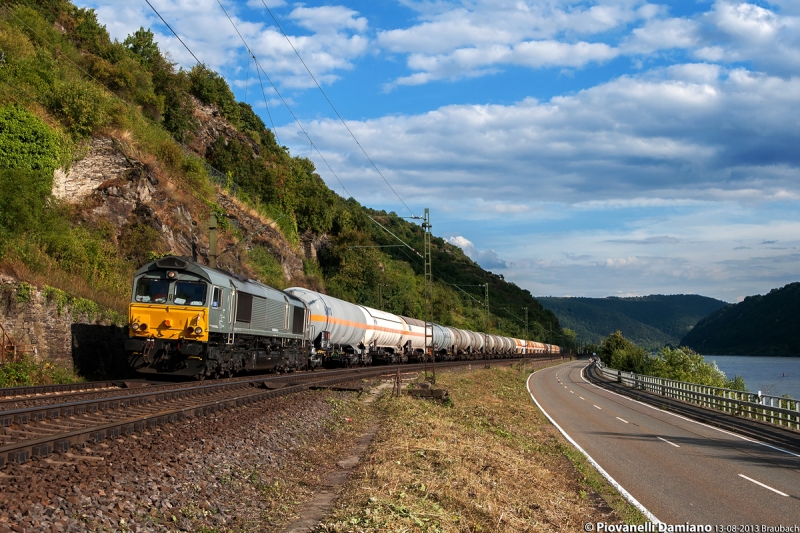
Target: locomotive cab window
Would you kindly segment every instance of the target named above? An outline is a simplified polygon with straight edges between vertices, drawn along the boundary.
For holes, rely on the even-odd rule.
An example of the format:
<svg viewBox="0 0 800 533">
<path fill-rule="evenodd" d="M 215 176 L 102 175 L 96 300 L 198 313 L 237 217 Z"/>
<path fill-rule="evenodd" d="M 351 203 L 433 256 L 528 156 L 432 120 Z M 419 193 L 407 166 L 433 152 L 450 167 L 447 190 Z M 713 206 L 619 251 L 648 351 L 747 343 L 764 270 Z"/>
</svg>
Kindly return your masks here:
<svg viewBox="0 0 800 533">
<path fill-rule="evenodd" d="M 221 306 L 223 295 L 222 288 L 218 287 L 214 287 L 213 289 L 212 304 L 212 308 L 218 308 Z"/>
<path fill-rule="evenodd" d="M 135 294 L 135 301 L 146 303 L 166 303 L 169 292 L 169 282 L 165 280 L 142 278 L 137 283 Z"/>
<path fill-rule="evenodd" d="M 174 303 L 177 305 L 182 305 L 201 306 L 205 305 L 207 285 L 202 282 L 179 281 L 175 283 L 175 292 Z"/>
</svg>

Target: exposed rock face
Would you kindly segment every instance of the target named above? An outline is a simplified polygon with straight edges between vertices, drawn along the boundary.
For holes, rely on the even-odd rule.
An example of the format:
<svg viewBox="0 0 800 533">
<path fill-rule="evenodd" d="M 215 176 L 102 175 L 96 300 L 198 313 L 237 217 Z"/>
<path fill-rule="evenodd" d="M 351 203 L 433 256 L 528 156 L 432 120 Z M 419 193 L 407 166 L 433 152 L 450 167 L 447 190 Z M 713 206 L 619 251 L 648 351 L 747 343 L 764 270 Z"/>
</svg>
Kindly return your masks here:
<svg viewBox="0 0 800 533">
<path fill-rule="evenodd" d="M 82 159 L 76 162 L 67 173 L 60 169 L 56 170 L 54 175 L 53 194 L 58 198 L 71 203 L 77 203 L 90 196 L 102 183 L 125 177 L 133 168 L 133 164 L 119 151 L 112 138 L 96 138 L 91 141 L 89 153 Z"/>
<path fill-rule="evenodd" d="M 193 114 L 199 126 L 193 133 L 193 137 L 190 148 L 201 157 L 205 157 L 209 148 L 219 137 L 234 138 L 250 146 L 256 155 L 260 152 L 261 146 L 245 134 L 240 132 L 222 116 L 216 106 L 205 104 L 192 96 L 194 110 Z"/>
<path fill-rule="evenodd" d="M 302 279 L 303 273 L 303 266 L 302 257 L 286 240 L 275 224 L 264 220 L 260 217 L 255 216 L 240 208 L 236 202 L 226 195 L 220 194 L 216 197 L 219 204 L 225 209 L 229 222 L 239 229 L 246 238 L 250 237 L 249 241 L 241 245 L 229 247 L 231 255 L 238 257 L 238 253 L 245 248 L 251 248 L 255 245 L 262 246 L 279 259 L 286 278 L 290 280 L 295 279 Z M 220 248 L 220 253 L 229 248 Z M 227 259 L 223 256 L 220 260 L 224 262 Z"/>
<path fill-rule="evenodd" d="M 317 262 L 317 257 L 319 250 L 326 248 L 330 245 L 330 238 L 327 234 L 319 235 L 309 231 L 305 231 L 300 237 L 301 245 L 306 258 Z"/>
</svg>

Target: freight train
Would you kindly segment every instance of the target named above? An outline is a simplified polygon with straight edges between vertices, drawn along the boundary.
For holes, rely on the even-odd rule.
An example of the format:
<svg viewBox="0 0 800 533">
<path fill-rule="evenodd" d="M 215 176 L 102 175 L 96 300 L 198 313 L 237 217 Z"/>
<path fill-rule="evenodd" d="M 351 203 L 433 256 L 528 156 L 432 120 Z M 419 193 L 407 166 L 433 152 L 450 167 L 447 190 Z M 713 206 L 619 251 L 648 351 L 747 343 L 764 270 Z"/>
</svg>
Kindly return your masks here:
<svg viewBox="0 0 800 533">
<path fill-rule="evenodd" d="M 131 367 L 141 373 L 190 376 L 198 378 L 229 376 L 243 372 L 281 372 L 335 365 L 345 366 L 421 362 L 432 357 L 437 361 L 491 358 L 540 354 L 561 354 L 558 346 L 433 324 L 432 331 L 424 321 L 346 302 L 305 288 L 293 287 L 282 291 L 233 273 L 203 265 L 186 257 L 168 256 L 144 265 L 134 275 L 129 315 L 129 334 L 125 347 Z"/>
</svg>

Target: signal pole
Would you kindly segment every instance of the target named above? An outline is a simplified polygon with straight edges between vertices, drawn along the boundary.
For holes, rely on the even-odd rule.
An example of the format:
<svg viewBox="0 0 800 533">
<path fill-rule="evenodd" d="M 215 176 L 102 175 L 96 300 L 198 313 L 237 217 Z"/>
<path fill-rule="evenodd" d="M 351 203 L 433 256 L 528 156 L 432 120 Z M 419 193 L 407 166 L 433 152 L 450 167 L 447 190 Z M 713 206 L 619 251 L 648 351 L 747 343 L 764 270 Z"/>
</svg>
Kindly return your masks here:
<svg viewBox="0 0 800 533">
<path fill-rule="evenodd" d="M 525 313 L 525 335 L 526 343 L 528 340 L 528 307 L 524 307 Z"/>
<path fill-rule="evenodd" d="M 432 360 L 432 382 L 436 383 L 435 368 L 434 338 L 433 323 L 433 296 L 432 267 L 431 242 L 431 228 L 429 208 L 425 208 L 422 227 L 424 231 L 424 244 L 425 292 L 425 355 L 424 359 L 426 363 L 425 371 L 427 374 L 427 359 L 429 352 Z"/>
</svg>

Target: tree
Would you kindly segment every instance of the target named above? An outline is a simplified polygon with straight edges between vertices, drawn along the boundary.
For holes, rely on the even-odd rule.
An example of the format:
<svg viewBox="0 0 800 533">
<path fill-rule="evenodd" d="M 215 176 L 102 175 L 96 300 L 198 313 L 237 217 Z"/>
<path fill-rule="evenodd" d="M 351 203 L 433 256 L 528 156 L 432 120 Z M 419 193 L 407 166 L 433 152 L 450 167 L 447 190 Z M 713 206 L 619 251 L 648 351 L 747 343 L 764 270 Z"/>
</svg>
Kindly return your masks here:
<svg viewBox="0 0 800 533">
<path fill-rule="evenodd" d="M 150 69 L 158 62 L 163 61 L 163 58 L 157 44 L 154 41 L 154 34 L 148 29 L 142 27 L 133 34 L 128 36 L 123 42 L 124 46 L 134 54 L 144 66 Z"/>
<path fill-rule="evenodd" d="M 643 373 L 645 369 L 646 357 L 645 351 L 640 347 L 625 338 L 620 331 L 616 331 L 603 341 L 600 348 L 600 356 L 603 363 L 612 368 L 630 372 Z"/>
</svg>

